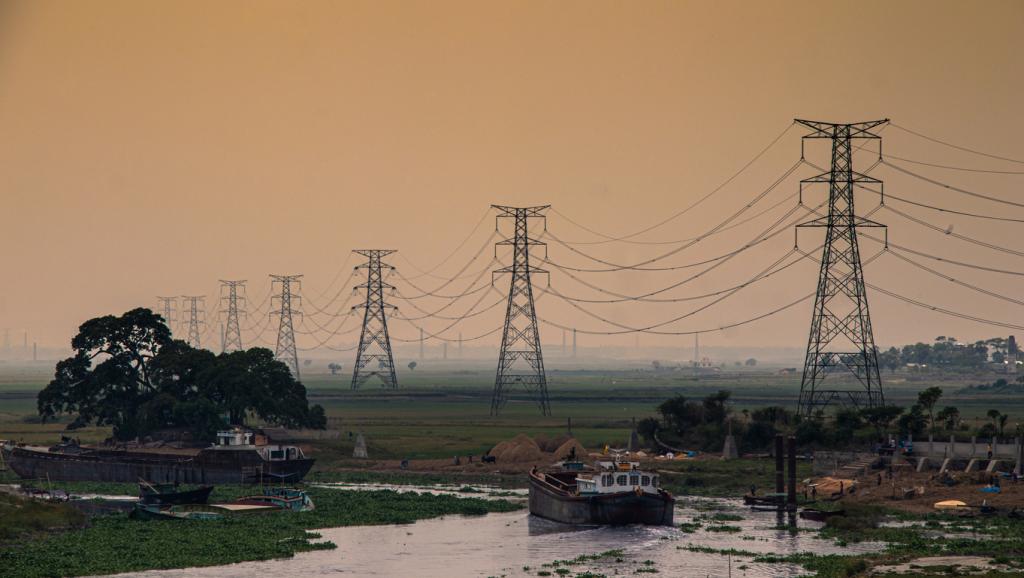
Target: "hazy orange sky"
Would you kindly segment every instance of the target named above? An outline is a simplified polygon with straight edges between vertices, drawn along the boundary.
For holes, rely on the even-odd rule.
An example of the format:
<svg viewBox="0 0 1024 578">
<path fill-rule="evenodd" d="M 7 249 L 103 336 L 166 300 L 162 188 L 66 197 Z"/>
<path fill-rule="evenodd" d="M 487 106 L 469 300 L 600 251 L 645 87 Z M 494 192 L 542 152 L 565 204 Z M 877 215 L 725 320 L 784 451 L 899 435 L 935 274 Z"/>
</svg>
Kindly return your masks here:
<svg viewBox="0 0 1024 578">
<path fill-rule="evenodd" d="M 269 290 L 268 273 L 304 273 L 307 304 L 334 310 L 337 273 L 353 248 L 398 248 L 391 262 L 409 277 L 438 263 L 468 235 L 491 203 L 554 205 L 547 229 L 563 241 L 596 241 L 560 215 L 611 235 L 628 234 L 664 219 L 707 193 L 753 157 L 796 117 L 843 122 L 889 118 L 902 127 L 1002 156 L 1024 160 L 1024 68 L 1024 2 L 488 2 L 0 1 L 0 242 L 4 280 L 0 293 L 0 326 L 49 346 L 65 346 L 78 324 L 92 316 L 156 304 L 155 295 L 205 294 L 212 321 L 218 279 L 249 279 L 249 294 L 258 303 Z M 636 239 L 668 242 L 697 235 L 743 206 L 800 158 L 799 129 L 793 128 L 761 160 L 704 205 Z M 987 318 L 1024 325 L 1024 307 L 968 291 L 885 255 L 867 268 L 867 281 L 913 298 Z M 712 328 L 759 314 L 813 291 L 818 269 L 807 261 L 753 286 L 698 316 L 664 327 L 679 331 Z M 1014 332 L 951 318 L 869 292 L 877 343 L 887 345 L 948 335 L 972 339 Z M 934 254 L 1024 272 L 1024 258 L 964 243 L 881 210 L 872 217 L 890 225 L 889 240 Z M 805 345 L 811 305 L 807 302 L 769 320 L 701 337 L 708 345 Z M 1024 218 L 1024 209 L 974 199 L 880 167 L 874 172 L 894 195 L 959 210 Z M 692 296 L 739 284 L 792 248 L 788 231 L 709 274 L 661 296 Z M 883 131 L 885 152 L 918 160 L 978 168 L 1023 171 L 1024 166 L 944 148 L 892 127 Z M 1024 252 L 1018 224 L 966 218 L 894 203 L 892 207 L 963 234 Z M 996 175 L 905 165 L 923 174 L 985 194 L 1020 201 L 1024 175 Z M 741 246 L 793 204 L 659 262 L 670 265 L 700 261 Z M 665 272 L 580 274 L 597 285 L 633 295 L 669 285 L 700 269 Z M 591 306 L 587 308 L 628 325 L 646 325 L 680 315 L 702 302 Z M 1023 278 L 921 262 L 1010 297 L 1022 295 Z M 578 247 L 611 262 L 636 262 L 674 246 L 610 243 Z M 611 328 L 546 295 L 537 306 L 543 318 L 583 329 Z M 494 225 L 490 219 L 436 275 L 452 276 L 482 247 Z M 476 335 L 501 324 L 500 306 L 445 333 Z M 602 296 L 556 272 L 551 284 L 563 293 L 584 297 Z M 552 243 L 550 260 L 579 267 L 601 267 Z M 692 346 L 692 337 L 643 336 L 640 344 Z M 795 176 L 755 207 L 766 207 L 797 191 Z M 809 141 L 808 159 L 828 164 L 827 141 Z M 634 344 L 634 335 L 586 339 L 585 343 Z M 821 231 L 803 231 L 800 244 L 808 250 L 820 243 Z M 412 339 L 418 330 L 396 319 L 392 334 Z M 877 195 L 858 193 L 861 213 L 877 205 Z M 543 340 L 559 343 L 562 331 L 542 325 Z M 455 316 L 475 302 L 475 295 L 445 310 Z M 413 282 L 428 290 L 442 281 L 422 276 Z M 459 293 L 472 277 L 441 290 Z M 483 270 L 491 249 L 466 274 Z M 863 241 L 865 259 L 879 247 Z M 329 342 L 349 345 L 351 332 Z M 434 332 L 448 322 L 423 321 Z M 422 301 L 429 311 L 445 303 Z M 418 313 L 396 301 L 408 317 Z"/>
</svg>

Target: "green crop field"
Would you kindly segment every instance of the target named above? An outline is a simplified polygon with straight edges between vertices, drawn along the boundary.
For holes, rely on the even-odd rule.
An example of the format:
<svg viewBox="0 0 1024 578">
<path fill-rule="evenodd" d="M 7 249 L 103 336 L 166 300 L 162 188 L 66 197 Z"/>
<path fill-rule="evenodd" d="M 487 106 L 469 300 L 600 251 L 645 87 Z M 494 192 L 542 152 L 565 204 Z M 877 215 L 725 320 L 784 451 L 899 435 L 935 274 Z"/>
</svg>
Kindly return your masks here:
<svg viewBox="0 0 1024 578">
<path fill-rule="evenodd" d="M 722 389 L 731 391 L 734 412 L 770 405 L 795 406 L 799 388 L 799 375 L 779 375 L 775 369 L 744 369 L 710 372 L 697 376 L 688 371 L 655 372 L 646 368 L 604 369 L 597 371 L 549 371 L 552 417 L 542 417 L 535 403 L 520 391 L 514 391 L 511 400 L 498 417 L 489 416 L 494 370 L 477 365 L 473 369 L 418 370 L 400 372 L 400 389 L 386 391 L 372 381 L 355 391 L 350 389 L 349 374 L 332 375 L 308 369 L 303 376 L 311 402 L 324 405 L 332 428 L 342 431 L 341 439 L 316 444 L 323 457 L 350 457 L 355 433 L 363 433 L 367 438 L 372 458 L 449 458 L 457 454 L 479 454 L 500 441 L 522 433 L 555 437 L 566 433 L 570 420 L 573 434 L 587 447 L 620 446 L 627 441 L 632 422 L 654 414 L 658 403 L 678 394 L 697 399 Z M 1024 419 L 1024 396 L 955 393 L 966 386 L 990 383 L 1001 376 L 994 373 L 960 374 L 932 372 L 922 373 L 902 372 L 882 375 L 888 403 L 911 405 L 919 391 L 935 384 L 947 391 L 939 405 L 956 405 L 967 418 L 980 422 L 990 408 L 1011 414 L 1011 425 Z M 64 423 L 39 424 L 35 418 L 35 395 L 49 380 L 53 367 L 42 363 L 31 366 L 0 366 L 0 437 L 47 444 L 57 439 Z M 75 433 L 85 441 L 98 441 L 110 435 L 108 428 L 88 428 Z"/>
</svg>

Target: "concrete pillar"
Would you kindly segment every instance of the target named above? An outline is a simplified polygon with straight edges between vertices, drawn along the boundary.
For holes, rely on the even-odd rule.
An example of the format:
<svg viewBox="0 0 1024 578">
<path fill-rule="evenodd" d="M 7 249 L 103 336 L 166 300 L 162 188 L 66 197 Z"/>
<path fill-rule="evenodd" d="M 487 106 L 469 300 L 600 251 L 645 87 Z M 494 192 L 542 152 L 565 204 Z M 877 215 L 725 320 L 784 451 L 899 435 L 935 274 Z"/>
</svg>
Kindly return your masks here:
<svg viewBox="0 0 1024 578">
<path fill-rule="evenodd" d="M 933 452 L 933 434 L 930 433 L 928 437 L 928 446 L 927 455 L 930 456 L 934 455 Z"/>
<path fill-rule="evenodd" d="M 789 511 L 795 511 L 797 502 L 796 495 L 796 438 L 791 436 L 788 439 L 788 482 L 787 503 Z"/>
<path fill-rule="evenodd" d="M 955 458 L 955 435 L 951 434 L 949 444 L 949 451 L 948 458 Z"/>
<path fill-rule="evenodd" d="M 971 445 L 970 458 L 974 458 L 976 455 L 976 446 L 977 440 L 976 436 L 972 436 L 971 439 Z"/>
<path fill-rule="evenodd" d="M 927 465 L 929 458 L 927 457 L 919 457 L 918 460 L 918 464 L 916 470 L 919 473 L 923 471 Z"/>
<path fill-rule="evenodd" d="M 778 494 L 782 494 L 785 490 L 784 485 L 784 440 L 782 435 L 776 435 L 775 440 L 776 476 L 775 492 Z"/>
<path fill-rule="evenodd" d="M 964 472 L 969 473 L 975 470 L 976 469 L 978 460 L 974 458 L 971 458 L 968 463 L 964 471 Z"/>
</svg>

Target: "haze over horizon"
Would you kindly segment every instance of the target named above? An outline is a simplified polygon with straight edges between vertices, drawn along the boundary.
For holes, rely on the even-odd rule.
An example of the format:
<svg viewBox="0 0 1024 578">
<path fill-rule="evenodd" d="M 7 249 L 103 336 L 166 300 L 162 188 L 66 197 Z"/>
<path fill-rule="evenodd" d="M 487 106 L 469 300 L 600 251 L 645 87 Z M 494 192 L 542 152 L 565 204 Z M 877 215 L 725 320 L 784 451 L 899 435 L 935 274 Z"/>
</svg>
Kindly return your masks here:
<svg viewBox="0 0 1024 578">
<path fill-rule="evenodd" d="M 42 347 L 66 347 L 77 326 L 90 317 L 157 305 L 156 295 L 204 295 L 213 321 L 220 279 L 248 279 L 254 307 L 270 292 L 269 273 L 304 274 L 307 308 L 337 309 L 349 293 L 340 287 L 357 259 L 349 251 L 366 246 L 399 249 L 389 261 L 422 290 L 465 275 L 440 292 L 461 293 L 479 272 L 495 269 L 490 204 L 550 205 L 547 242 L 550 261 L 577 268 L 605 268 L 584 254 L 615 264 L 645 262 L 706 231 L 748 204 L 799 159 L 801 127 L 789 127 L 795 117 L 849 123 L 890 117 L 896 125 L 882 131 L 884 153 L 930 163 L 983 170 L 1024 171 L 1022 163 L 983 157 L 927 141 L 898 127 L 1003 157 L 1022 160 L 1024 5 L 1019 2 L 783 3 L 715 2 L 589 2 L 484 4 L 471 2 L 38 2 L 0 1 L 0 237 L 6 281 L 0 291 L 0 324 L 19 345 L 23 329 Z M 945 213 L 894 201 L 888 206 L 940 227 L 943 235 L 881 208 L 871 217 L 889 225 L 889 241 L 954 260 L 1014 272 L 1024 271 L 1024 257 L 965 243 L 951 232 L 1019 252 L 1019 223 L 967 217 L 949 211 L 1024 219 L 1024 209 L 979 199 L 879 165 L 871 174 L 885 181 L 886 194 L 948 209 Z M 707 330 L 700 343 L 713 347 L 805 346 L 812 303 L 806 301 L 773 317 L 724 331 L 714 329 L 773 310 L 814 291 L 819 267 L 805 259 L 708 310 L 663 328 L 670 331 Z M 865 267 L 867 281 L 914 300 L 991 320 L 1020 325 L 1020 306 L 942 280 L 887 254 Z M 1015 332 L 911 306 L 868 288 L 875 339 L 880 348 L 951 334 L 966 342 Z M 805 165 L 754 208 L 780 207 L 657 262 L 658 267 L 691 264 L 736 250 L 796 204 L 797 180 L 816 173 Z M 739 285 L 793 248 L 789 230 L 661 297 L 688 297 Z M 905 164 L 912 171 L 970 191 L 1018 203 L 1024 177 Z M 615 294 L 640 294 L 677 283 L 699 269 L 575 274 Z M 643 327 L 685 314 L 705 301 L 650 304 L 632 302 L 584 306 L 614 323 Z M 921 258 L 922 264 L 1004 296 L 1019 297 L 1022 277 L 955 267 Z M 584 329 L 616 328 L 544 293 L 536 307 L 546 321 Z M 696 202 L 732 176 L 782 133 L 780 140 L 736 179 L 689 212 L 631 240 L 654 244 L 612 242 L 573 223 L 616 238 L 646 229 Z M 565 294 L 592 300 L 610 297 L 553 270 L 550 285 Z M 501 306 L 444 333 L 477 335 L 501 324 Z M 693 336 L 641 335 L 640 346 L 692 348 Z M 828 167 L 828 141 L 807 141 L 807 159 Z M 586 336 L 591 345 L 634 346 L 635 336 Z M 877 194 L 857 191 L 858 213 L 867 214 L 879 203 Z M 821 230 L 803 230 L 798 245 L 809 252 L 821 243 Z M 395 319 L 392 336 L 415 340 L 417 328 Z M 871 144 L 855 158 L 857 170 L 867 170 L 877 156 Z M 560 342 L 560 329 L 541 325 L 544 343 Z M 819 187 L 803 192 L 811 207 L 827 197 Z M 877 242 L 861 239 L 865 261 L 882 249 Z M 474 295 L 448 312 L 459 316 L 477 299 Z M 427 320 L 429 330 L 445 332 L 449 321 Z M 483 306 L 502 297 L 486 290 Z M 396 301 L 409 318 L 420 312 Z M 300 334 L 300 346 L 320 341 Z M 330 342 L 351 343 L 350 333 Z"/>
</svg>

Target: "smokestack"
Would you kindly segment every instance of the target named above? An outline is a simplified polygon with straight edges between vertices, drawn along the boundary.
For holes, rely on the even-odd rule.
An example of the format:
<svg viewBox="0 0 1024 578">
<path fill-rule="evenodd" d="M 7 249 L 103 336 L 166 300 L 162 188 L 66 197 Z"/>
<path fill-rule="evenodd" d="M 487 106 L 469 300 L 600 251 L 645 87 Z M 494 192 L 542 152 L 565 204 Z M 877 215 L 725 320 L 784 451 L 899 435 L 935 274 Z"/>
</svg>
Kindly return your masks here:
<svg viewBox="0 0 1024 578">
<path fill-rule="evenodd" d="M 784 493 L 784 442 L 782 434 L 778 434 L 775 438 L 775 446 L 776 476 L 775 493 L 780 494 Z"/>
</svg>

